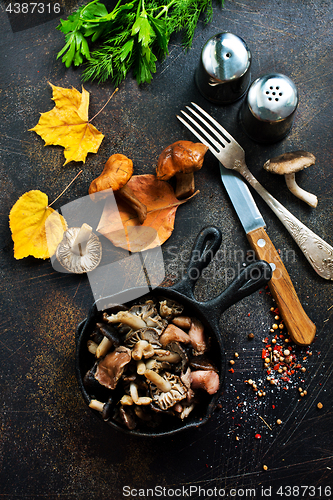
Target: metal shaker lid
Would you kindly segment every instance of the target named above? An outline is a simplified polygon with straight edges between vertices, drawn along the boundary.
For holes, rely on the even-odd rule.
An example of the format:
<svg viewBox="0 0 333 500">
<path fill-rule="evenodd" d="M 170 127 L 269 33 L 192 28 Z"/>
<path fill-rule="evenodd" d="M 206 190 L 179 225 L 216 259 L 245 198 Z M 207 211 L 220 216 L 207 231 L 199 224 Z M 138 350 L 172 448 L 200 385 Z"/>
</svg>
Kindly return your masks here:
<svg viewBox="0 0 333 500">
<path fill-rule="evenodd" d="M 204 46 L 201 53 L 200 63 L 196 73 L 196 82 L 200 91 L 207 99 L 217 103 L 227 103 L 232 102 L 240 98 L 247 90 L 250 80 L 251 53 L 243 39 L 229 32 L 223 32 L 214 36 L 207 41 Z"/>
<path fill-rule="evenodd" d="M 225 32 L 216 35 L 207 42 L 203 48 L 202 53 L 202 57 L 206 71 L 212 78 L 220 82 L 222 82 L 239 78 L 247 71 L 250 65 L 251 57 L 248 49 L 244 41 L 239 37 L 231 33 Z"/>
<path fill-rule="evenodd" d="M 298 95 L 296 87 L 292 80 L 283 74 L 276 73 L 272 73 L 257 79 L 252 83 L 248 93 L 248 106 L 255 117 L 260 120 L 275 122 L 289 117 L 296 109 L 298 102 Z"/>
</svg>

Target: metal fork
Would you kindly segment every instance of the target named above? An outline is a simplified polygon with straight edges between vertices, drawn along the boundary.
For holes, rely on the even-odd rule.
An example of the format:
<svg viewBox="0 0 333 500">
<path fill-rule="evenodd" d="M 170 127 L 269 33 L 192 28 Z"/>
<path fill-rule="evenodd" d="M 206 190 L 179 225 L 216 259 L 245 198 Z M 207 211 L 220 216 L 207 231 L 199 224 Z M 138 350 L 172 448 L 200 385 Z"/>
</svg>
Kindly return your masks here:
<svg viewBox="0 0 333 500">
<path fill-rule="evenodd" d="M 243 149 L 235 140 L 221 125 L 199 106 L 192 102 L 193 108 L 186 106 L 191 115 L 181 110 L 182 115 L 186 117 L 187 121 L 182 117 L 177 114 L 177 117 L 201 142 L 207 146 L 210 150 L 225 167 L 236 171 L 244 177 L 248 182 L 258 193 L 268 205 L 286 228 L 297 244 L 315 271 L 323 278 L 333 280 L 333 247 L 313 232 L 292 214 L 263 187 L 252 174 L 247 167 L 245 160 L 245 153 Z"/>
</svg>

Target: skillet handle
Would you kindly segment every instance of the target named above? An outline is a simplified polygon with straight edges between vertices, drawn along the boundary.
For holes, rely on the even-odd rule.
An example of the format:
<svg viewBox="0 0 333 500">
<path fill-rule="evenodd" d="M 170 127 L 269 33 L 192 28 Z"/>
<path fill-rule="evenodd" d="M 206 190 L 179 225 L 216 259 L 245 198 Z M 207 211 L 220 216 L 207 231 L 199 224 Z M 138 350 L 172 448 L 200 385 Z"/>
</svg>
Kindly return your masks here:
<svg viewBox="0 0 333 500">
<path fill-rule="evenodd" d="M 222 241 L 222 233 L 216 226 L 208 226 L 200 231 L 192 247 L 190 258 L 185 274 L 180 281 L 170 287 L 170 289 L 174 290 L 194 299 L 194 288 L 204 269 L 209 265 L 220 246 Z"/>
<path fill-rule="evenodd" d="M 238 277 L 218 296 L 211 300 L 204 303 L 200 303 L 200 307 L 207 308 L 207 311 L 210 311 L 210 315 L 214 312 L 219 314 L 219 317 L 227 308 L 256 291 L 268 283 L 272 275 L 272 270 L 270 265 L 266 261 L 260 260 L 252 263 L 241 271 Z"/>
</svg>

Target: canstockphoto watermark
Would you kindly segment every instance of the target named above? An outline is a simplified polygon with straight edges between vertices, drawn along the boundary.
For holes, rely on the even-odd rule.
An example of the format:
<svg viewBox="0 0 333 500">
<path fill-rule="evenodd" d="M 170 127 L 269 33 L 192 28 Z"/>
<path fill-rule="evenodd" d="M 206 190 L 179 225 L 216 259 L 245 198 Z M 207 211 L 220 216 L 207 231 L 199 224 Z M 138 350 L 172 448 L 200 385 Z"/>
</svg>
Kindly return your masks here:
<svg viewBox="0 0 333 500">
<path fill-rule="evenodd" d="M 122 493 L 124 498 L 158 498 L 180 498 L 184 499 L 193 497 L 198 498 L 215 498 L 219 499 L 224 498 L 254 498 L 257 492 L 255 488 L 232 488 L 228 489 L 215 487 L 211 488 L 206 488 L 195 485 L 174 487 L 156 486 L 152 488 L 135 488 L 127 485 L 123 487 Z"/>
</svg>

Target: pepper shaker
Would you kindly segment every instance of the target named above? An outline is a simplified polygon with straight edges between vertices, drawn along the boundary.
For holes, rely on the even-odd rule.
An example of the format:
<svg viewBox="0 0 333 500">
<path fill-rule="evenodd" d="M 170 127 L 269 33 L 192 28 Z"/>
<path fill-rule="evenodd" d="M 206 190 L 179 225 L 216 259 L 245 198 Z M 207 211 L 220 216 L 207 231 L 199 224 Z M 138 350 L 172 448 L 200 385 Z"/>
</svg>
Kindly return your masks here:
<svg viewBox="0 0 333 500">
<path fill-rule="evenodd" d="M 227 32 L 223 32 L 214 36 L 207 41 L 202 49 L 198 68 L 197 67 L 195 78 L 198 89 L 205 98 L 217 104 L 226 104 L 234 102 L 243 96 L 249 86 L 250 80 L 251 53 L 244 40 L 234 34 Z"/>
</svg>

